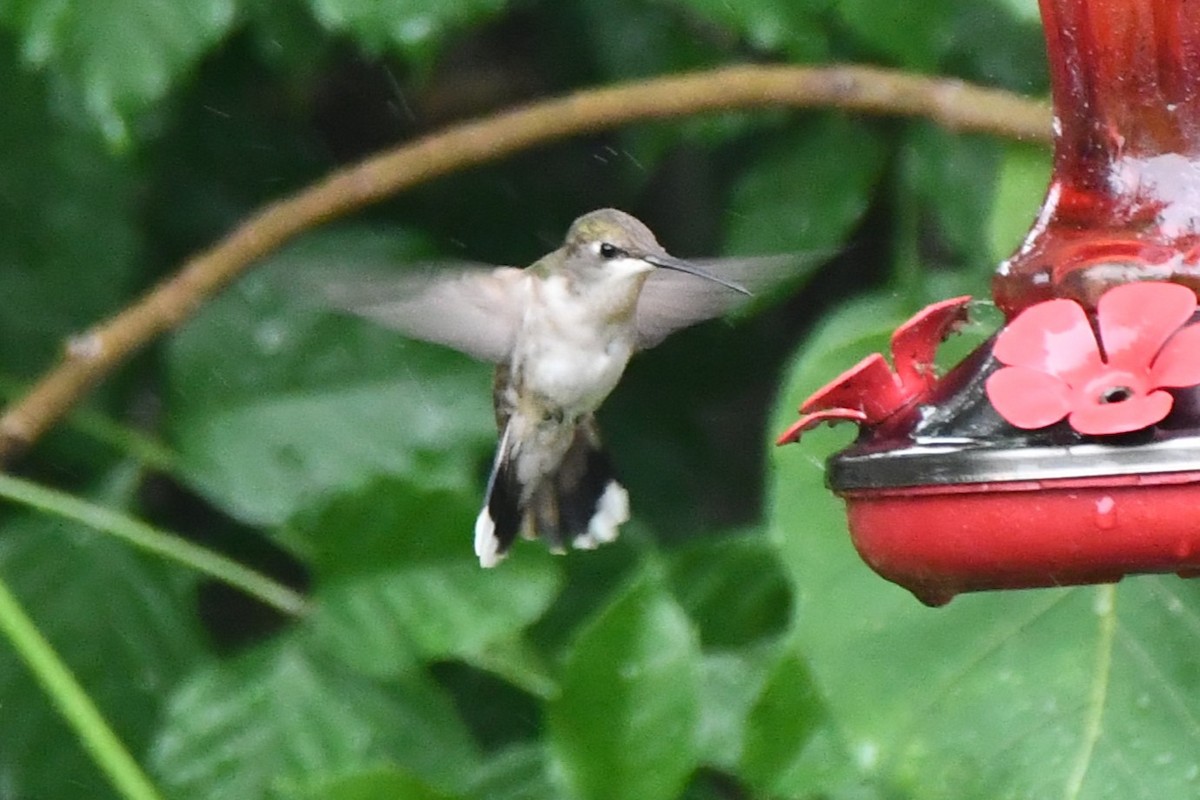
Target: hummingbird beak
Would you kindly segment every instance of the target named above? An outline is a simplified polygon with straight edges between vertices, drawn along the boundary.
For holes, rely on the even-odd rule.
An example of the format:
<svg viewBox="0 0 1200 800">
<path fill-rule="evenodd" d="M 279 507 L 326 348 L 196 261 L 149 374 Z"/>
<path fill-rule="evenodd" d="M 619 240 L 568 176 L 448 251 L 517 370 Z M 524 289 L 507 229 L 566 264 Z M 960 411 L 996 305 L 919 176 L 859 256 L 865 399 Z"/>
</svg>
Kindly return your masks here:
<svg viewBox="0 0 1200 800">
<path fill-rule="evenodd" d="M 693 275 L 714 282 L 732 290 L 748 296 L 753 294 L 743 286 L 712 274 L 684 260 L 673 257 L 667 254 L 644 256 L 642 260 L 658 268 L 668 269 Z"/>
</svg>

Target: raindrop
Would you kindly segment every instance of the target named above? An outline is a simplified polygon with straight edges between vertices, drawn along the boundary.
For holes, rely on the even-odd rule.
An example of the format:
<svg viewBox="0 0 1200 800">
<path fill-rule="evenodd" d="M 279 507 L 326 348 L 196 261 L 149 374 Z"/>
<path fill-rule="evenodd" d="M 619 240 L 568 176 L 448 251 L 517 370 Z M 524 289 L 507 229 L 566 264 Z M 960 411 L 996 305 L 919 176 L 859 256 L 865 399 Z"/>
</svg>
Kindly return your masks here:
<svg viewBox="0 0 1200 800">
<path fill-rule="evenodd" d="M 277 320 L 269 320 L 258 326 L 255 332 L 255 341 L 263 355 L 273 355 L 279 352 L 287 338 L 285 325 Z"/>
<path fill-rule="evenodd" d="M 1117 526 L 1118 522 L 1117 518 L 1116 503 L 1113 497 L 1107 495 L 1097 499 L 1096 504 L 1095 523 L 1098 528 L 1102 530 L 1111 530 Z"/>
<path fill-rule="evenodd" d="M 873 769 L 877 763 L 879 755 L 879 748 L 878 744 L 872 741 L 864 741 L 859 743 L 855 750 L 856 761 L 862 769 L 867 770 Z"/>
</svg>

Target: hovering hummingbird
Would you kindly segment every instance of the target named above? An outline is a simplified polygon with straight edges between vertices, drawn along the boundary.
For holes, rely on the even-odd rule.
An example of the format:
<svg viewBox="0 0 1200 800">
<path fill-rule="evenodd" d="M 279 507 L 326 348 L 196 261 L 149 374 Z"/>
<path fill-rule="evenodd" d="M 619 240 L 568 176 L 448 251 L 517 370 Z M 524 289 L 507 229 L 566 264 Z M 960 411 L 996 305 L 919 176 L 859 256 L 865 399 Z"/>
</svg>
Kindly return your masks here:
<svg viewBox="0 0 1200 800">
<path fill-rule="evenodd" d="M 325 289 L 329 303 L 417 338 L 446 345 L 496 365 L 492 396 L 500 436 L 483 504 L 474 527 L 474 549 L 483 568 L 497 565 L 519 535 L 543 539 L 554 552 L 564 553 L 568 544 L 586 550 L 614 540 L 629 517 L 629 498 L 602 446 L 594 413 L 617 384 L 634 352 L 653 346 L 674 331 L 720 314 L 749 292 L 743 285 L 668 254 L 645 224 L 620 210 L 602 209 L 580 216 L 570 227 L 562 246 L 526 268 L 500 267 L 451 272 L 387 282 L 329 282 Z M 793 259 L 764 258 L 721 261 L 740 277 L 755 281 Z"/>
</svg>

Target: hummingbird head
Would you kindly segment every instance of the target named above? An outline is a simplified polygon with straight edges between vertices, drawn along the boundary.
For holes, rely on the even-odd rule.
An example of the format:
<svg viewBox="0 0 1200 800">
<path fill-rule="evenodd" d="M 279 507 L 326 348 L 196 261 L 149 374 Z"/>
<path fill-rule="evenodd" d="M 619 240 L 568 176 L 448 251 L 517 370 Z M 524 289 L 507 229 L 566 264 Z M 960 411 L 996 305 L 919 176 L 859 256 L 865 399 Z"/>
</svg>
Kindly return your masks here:
<svg viewBox="0 0 1200 800">
<path fill-rule="evenodd" d="M 579 278 L 598 280 L 648 275 L 655 268 L 669 269 L 694 275 L 717 283 L 744 294 L 750 294 L 745 288 L 717 277 L 686 261 L 672 256 L 662 247 L 648 227 L 638 219 L 622 211 L 608 208 L 593 211 L 577 218 L 568 230 L 563 247 L 567 262 Z"/>
</svg>

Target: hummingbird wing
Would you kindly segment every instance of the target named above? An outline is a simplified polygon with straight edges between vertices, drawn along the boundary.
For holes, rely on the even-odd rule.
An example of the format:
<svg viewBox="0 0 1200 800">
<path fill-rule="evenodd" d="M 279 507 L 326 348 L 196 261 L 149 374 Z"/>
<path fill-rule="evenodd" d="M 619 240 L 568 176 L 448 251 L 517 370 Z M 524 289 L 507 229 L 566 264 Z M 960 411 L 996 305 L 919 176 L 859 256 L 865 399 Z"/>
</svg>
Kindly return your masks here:
<svg viewBox="0 0 1200 800">
<path fill-rule="evenodd" d="M 653 271 L 646 280 L 639 298 L 636 314 L 639 350 L 655 346 L 672 333 L 700 322 L 720 316 L 749 300 L 746 296 L 719 284 L 687 273 L 660 268 Z M 774 287 L 806 276 L 824 258 L 815 254 L 792 254 L 771 256 L 702 260 L 692 262 L 714 275 L 742 286 L 754 294 L 762 293 Z"/>
<path fill-rule="evenodd" d="M 509 358 L 525 305 L 529 282 L 524 270 L 511 267 L 485 267 L 480 266 L 414 274 L 354 273 L 321 282 L 325 302 L 334 307 L 371 320 L 410 337 L 445 345 L 484 361 L 501 364 Z"/>
</svg>

